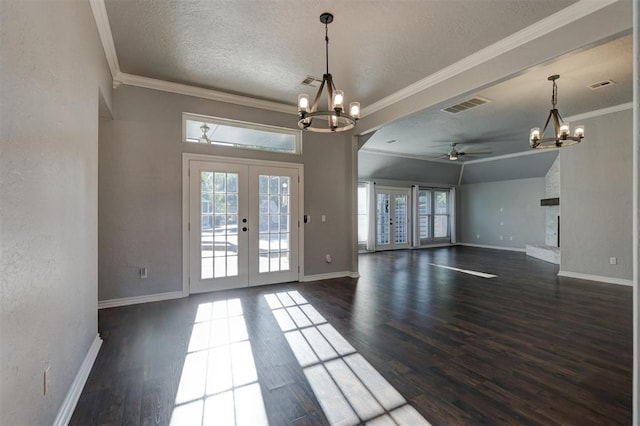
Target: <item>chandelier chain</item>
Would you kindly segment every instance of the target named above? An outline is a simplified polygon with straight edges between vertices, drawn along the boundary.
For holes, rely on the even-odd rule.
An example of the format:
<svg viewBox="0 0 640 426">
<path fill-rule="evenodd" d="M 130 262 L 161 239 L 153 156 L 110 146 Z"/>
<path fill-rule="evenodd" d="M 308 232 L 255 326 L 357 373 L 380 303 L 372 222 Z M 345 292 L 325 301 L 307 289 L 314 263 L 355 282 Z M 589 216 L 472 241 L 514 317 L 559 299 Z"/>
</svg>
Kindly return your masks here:
<svg viewBox="0 0 640 426">
<path fill-rule="evenodd" d="M 329 60 L 328 49 L 329 40 L 328 33 L 328 24 L 329 23 L 325 22 L 325 46 L 326 66 L 326 74 L 329 74 L 329 70 L 328 61 Z"/>
</svg>

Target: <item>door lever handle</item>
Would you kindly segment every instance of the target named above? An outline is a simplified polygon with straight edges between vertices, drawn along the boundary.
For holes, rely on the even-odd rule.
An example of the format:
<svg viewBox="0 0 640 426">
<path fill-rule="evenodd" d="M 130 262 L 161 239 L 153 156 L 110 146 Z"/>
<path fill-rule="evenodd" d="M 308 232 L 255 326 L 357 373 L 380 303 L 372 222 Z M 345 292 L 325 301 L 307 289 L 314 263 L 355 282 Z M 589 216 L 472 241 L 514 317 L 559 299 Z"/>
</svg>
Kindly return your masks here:
<svg viewBox="0 0 640 426">
<path fill-rule="evenodd" d="M 242 230 L 244 232 L 248 231 L 248 228 L 247 227 L 243 227 Z"/>
</svg>

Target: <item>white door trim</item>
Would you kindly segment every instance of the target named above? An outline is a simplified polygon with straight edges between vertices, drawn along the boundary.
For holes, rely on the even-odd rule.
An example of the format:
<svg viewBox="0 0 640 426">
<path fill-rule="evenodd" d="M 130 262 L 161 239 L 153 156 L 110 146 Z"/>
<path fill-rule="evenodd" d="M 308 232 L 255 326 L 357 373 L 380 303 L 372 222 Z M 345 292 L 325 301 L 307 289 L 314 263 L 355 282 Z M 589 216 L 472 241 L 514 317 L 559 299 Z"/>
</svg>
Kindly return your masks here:
<svg viewBox="0 0 640 426">
<path fill-rule="evenodd" d="M 189 243 L 189 161 L 206 161 L 259 166 L 293 168 L 298 170 L 298 174 L 300 181 L 298 187 L 298 207 L 299 217 L 302 217 L 304 210 L 304 165 L 299 163 L 280 162 L 210 155 L 189 153 L 182 153 L 182 258 L 182 278 L 183 282 L 182 293 L 185 297 L 189 295 L 190 256 Z M 304 225 L 300 223 L 298 235 L 298 255 L 299 263 L 298 280 L 303 282 L 304 272 Z"/>
</svg>

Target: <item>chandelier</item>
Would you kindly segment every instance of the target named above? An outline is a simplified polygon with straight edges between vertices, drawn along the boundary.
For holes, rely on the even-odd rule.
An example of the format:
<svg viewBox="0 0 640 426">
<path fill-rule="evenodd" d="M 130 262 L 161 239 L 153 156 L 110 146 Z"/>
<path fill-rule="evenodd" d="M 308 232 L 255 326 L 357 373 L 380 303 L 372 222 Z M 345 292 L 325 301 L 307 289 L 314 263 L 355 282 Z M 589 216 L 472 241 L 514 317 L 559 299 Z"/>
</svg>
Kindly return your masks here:
<svg viewBox="0 0 640 426">
<path fill-rule="evenodd" d="M 298 126 L 304 130 L 323 133 L 347 131 L 353 128 L 360 117 L 360 106 L 359 102 L 351 102 L 349 106 L 349 113 L 344 112 L 344 94 L 342 90 L 337 90 L 334 84 L 332 75 L 329 73 L 328 60 L 328 46 L 329 42 L 328 33 L 328 24 L 333 21 L 333 15 L 330 13 L 324 13 L 320 15 L 320 22 L 325 25 L 325 34 L 326 72 L 323 76 L 322 81 L 312 105 L 310 105 L 308 94 L 300 94 L 298 97 Z M 325 87 L 327 92 L 327 110 L 318 110 L 319 103 Z"/>
<path fill-rule="evenodd" d="M 561 147 L 574 145 L 578 143 L 584 138 L 585 130 L 584 125 L 576 125 L 573 136 L 570 135 L 570 123 L 564 122 L 556 107 L 557 99 L 557 88 L 556 81 L 561 76 L 557 75 L 553 75 L 547 78 L 553 83 L 552 100 L 552 108 L 550 111 L 541 133 L 539 128 L 532 128 L 530 132 L 530 139 L 529 143 L 530 147 L 540 149 Z M 552 118 L 553 118 L 553 124 L 554 136 L 545 138 L 543 137 Z"/>
</svg>

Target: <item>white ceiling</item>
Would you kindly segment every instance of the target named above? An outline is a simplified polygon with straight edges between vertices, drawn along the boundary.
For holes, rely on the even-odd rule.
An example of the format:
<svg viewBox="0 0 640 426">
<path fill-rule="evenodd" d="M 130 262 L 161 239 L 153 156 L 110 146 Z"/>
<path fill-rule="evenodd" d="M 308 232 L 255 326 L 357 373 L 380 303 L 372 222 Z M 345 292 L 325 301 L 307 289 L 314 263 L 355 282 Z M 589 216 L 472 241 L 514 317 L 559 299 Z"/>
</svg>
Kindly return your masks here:
<svg viewBox="0 0 640 426">
<path fill-rule="evenodd" d="M 300 84 L 307 75 L 320 77 L 324 71 L 324 27 L 318 20 L 322 12 L 332 12 L 336 18 L 329 26 L 329 67 L 338 88 L 345 91 L 347 102 L 360 100 L 365 114 L 358 132 L 373 132 L 364 149 L 428 158 L 444 152 L 451 141 L 470 151 L 478 145 L 496 155 L 526 150 L 529 127 L 542 126 L 550 105 L 551 86 L 545 77 L 560 73 L 558 109 L 564 117 L 631 102 L 632 45 L 630 36 L 611 41 L 628 33 L 631 27 L 630 0 L 355 0 L 351 1 L 247 0 L 141 1 L 93 0 L 92 5 L 104 43 L 105 24 L 111 31 L 113 43 L 110 62 L 115 81 L 131 82 L 140 78 L 186 85 L 236 95 L 238 99 L 257 99 L 292 113 L 292 126 L 296 126 L 295 103 L 299 92 L 315 93 L 315 89 Z M 469 66 L 466 74 L 460 74 L 471 87 L 448 88 L 443 84 L 436 101 L 415 102 L 407 90 L 473 58 L 481 64 L 483 53 L 505 41 L 529 34 L 549 17 L 590 8 L 594 10 L 591 17 L 608 29 L 607 39 L 596 40 L 605 31 L 592 25 L 569 24 L 564 30 L 558 52 L 547 54 L 544 63 L 531 64 L 524 69 L 516 60 L 512 69 L 487 62 L 495 72 Z M 474 94 L 490 99 L 490 103 L 453 117 L 439 110 Z M 534 58 L 542 49 L 515 42 L 509 53 Z M 585 85 L 610 78 L 618 84 L 592 92 Z M 540 42 L 555 43 L 552 31 L 538 34 Z M 100 20 L 95 4 L 102 5 L 107 20 Z M 569 46 L 564 40 L 579 40 Z"/>
</svg>

